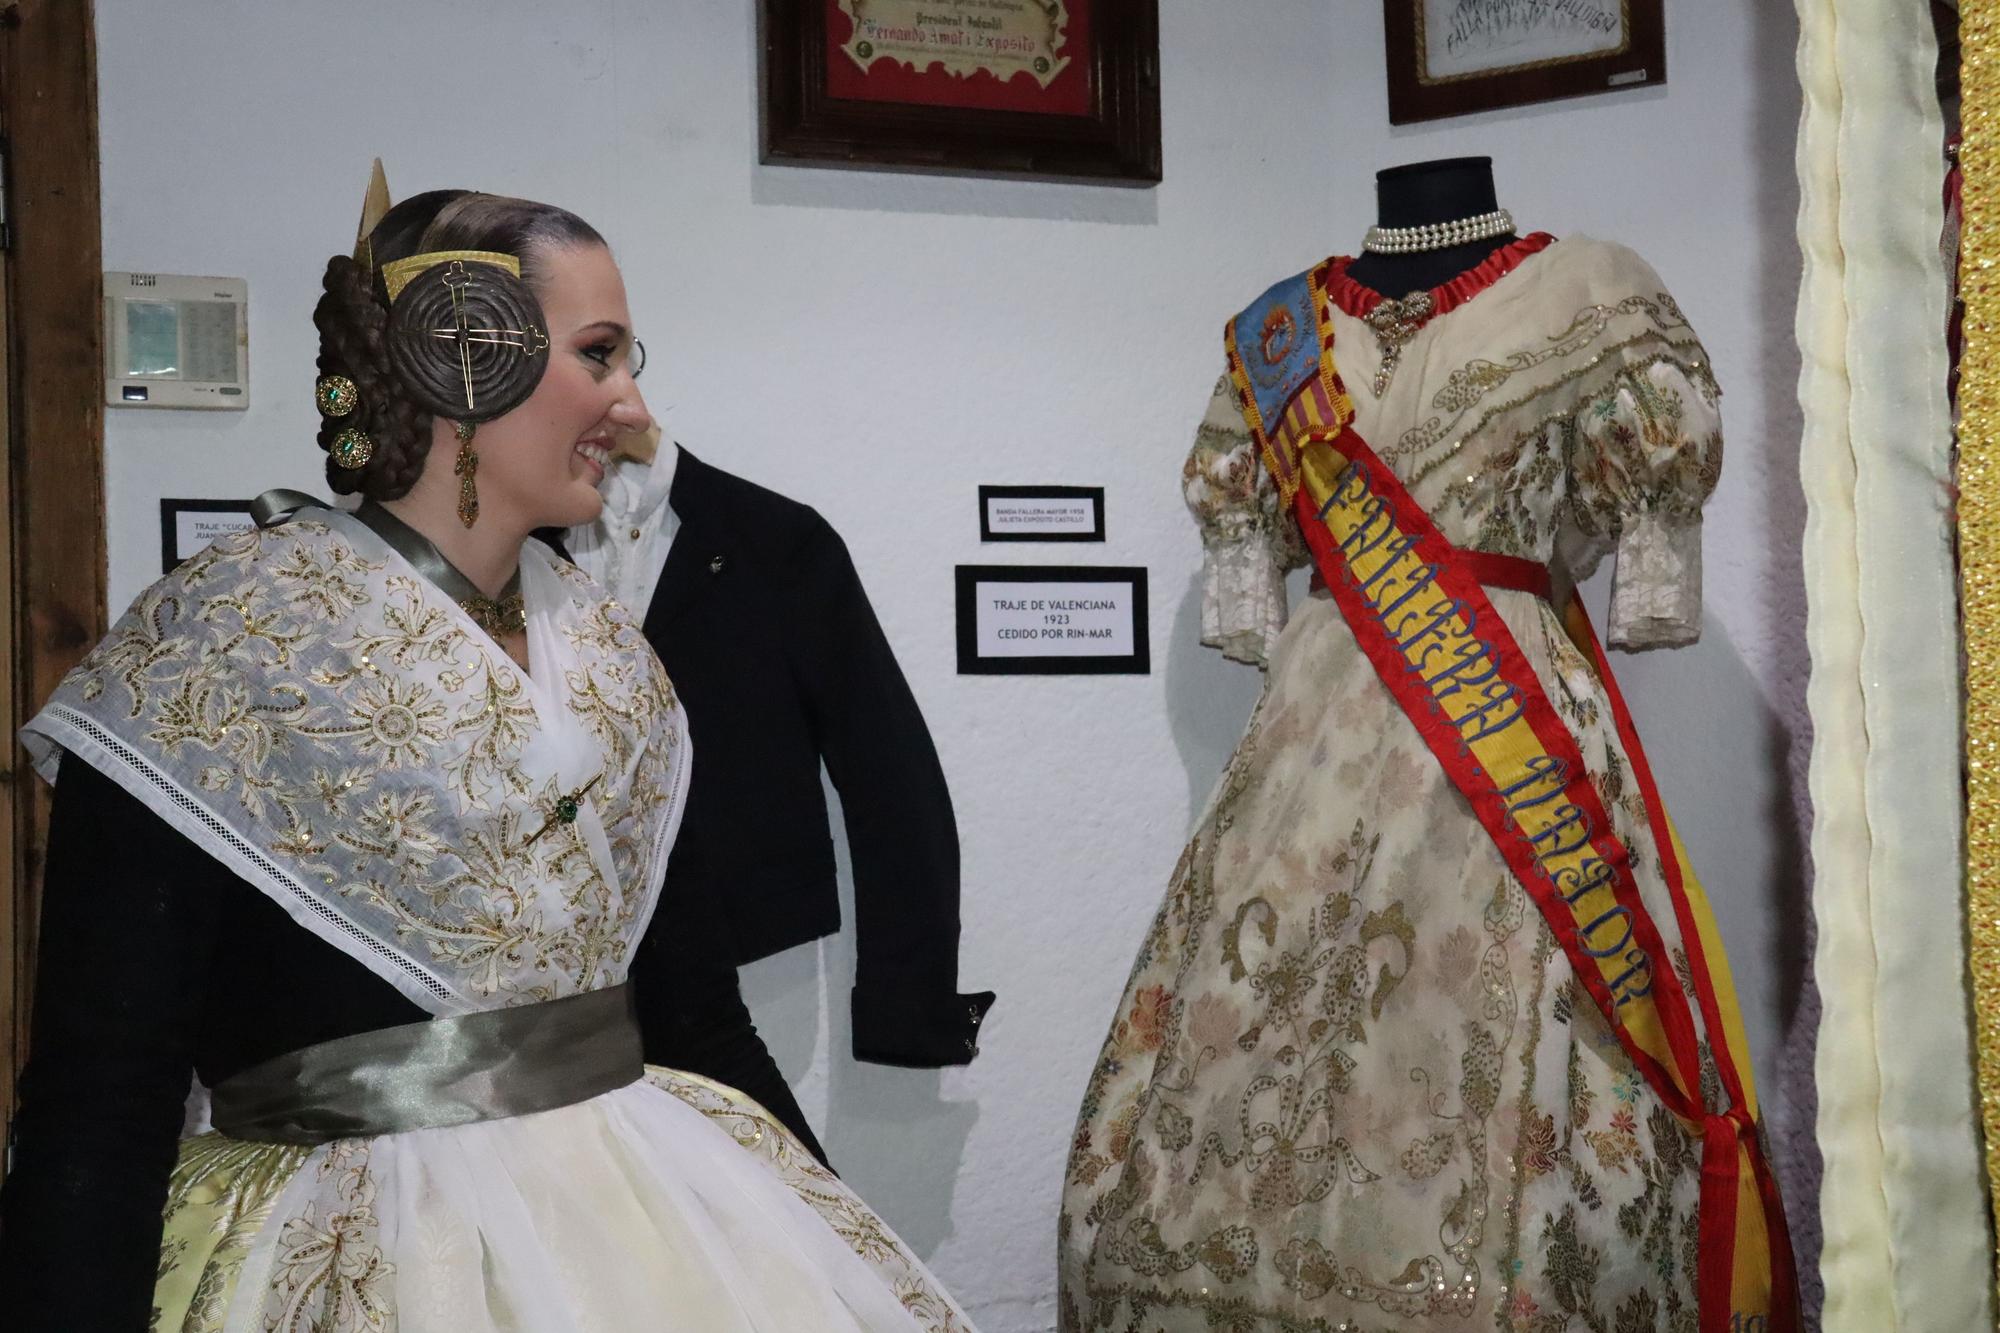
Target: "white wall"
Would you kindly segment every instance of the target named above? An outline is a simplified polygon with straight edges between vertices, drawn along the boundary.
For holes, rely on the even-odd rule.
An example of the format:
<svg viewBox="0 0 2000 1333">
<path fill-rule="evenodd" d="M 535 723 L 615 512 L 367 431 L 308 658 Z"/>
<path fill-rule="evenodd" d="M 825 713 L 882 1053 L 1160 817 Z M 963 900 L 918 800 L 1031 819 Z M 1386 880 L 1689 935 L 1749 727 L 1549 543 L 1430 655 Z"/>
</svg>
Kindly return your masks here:
<svg viewBox="0 0 2000 1333">
<path fill-rule="evenodd" d="M 274 484 L 318 486 L 310 315 L 324 256 L 349 247 L 369 157 L 384 156 L 395 193 L 458 185 L 545 198 L 577 209 L 613 238 L 653 362 L 644 386 L 670 431 L 709 459 L 817 505 L 847 538 L 932 726 L 958 802 L 966 862 L 964 979 L 1002 993 L 975 1066 L 941 1074 L 857 1065 L 846 1055 L 850 946 L 842 939 L 753 966 L 746 979 L 760 1022 L 839 1165 L 993 1331 L 1051 1327 L 1055 1205 L 1076 1103 L 1132 955 L 1194 814 L 1234 743 L 1260 682 L 1196 644 L 1198 546 L 1178 496 L 1178 467 L 1218 366 L 1222 320 L 1274 279 L 1359 242 L 1377 167 L 1463 152 L 1493 155 L 1504 201 L 1527 226 L 1623 239 L 1651 258 L 1704 335 L 1724 383 L 1732 453 L 1709 519 L 1707 632 L 1700 647 L 1623 667 L 1664 787 L 1726 925 L 1765 1084 L 1800 952 L 1799 836 L 1789 775 L 1804 716 L 1794 406 L 1791 14 L 1780 6 L 1673 7 L 1668 87 L 1401 130 L 1386 125 L 1380 7 L 1357 0 L 1163 0 L 1166 184 L 1142 191 L 765 168 L 756 165 L 753 5 L 685 0 L 273 2 L 98 0 L 106 267 L 247 276 L 252 296 L 253 407 L 239 415 L 113 410 L 107 430 L 113 602 L 120 606 L 156 574 L 159 496 L 245 497 Z M 1080 548 L 980 547 L 973 499 L 979 482 L 1100 484 L 1108 488 L 1109 542 L 1084 556 L 1152 571 L 1154 675 L 1141 678 L 960 678 L 954 674 L 951 570 L 955 562 L 1078 559 Z"/>
</svg>

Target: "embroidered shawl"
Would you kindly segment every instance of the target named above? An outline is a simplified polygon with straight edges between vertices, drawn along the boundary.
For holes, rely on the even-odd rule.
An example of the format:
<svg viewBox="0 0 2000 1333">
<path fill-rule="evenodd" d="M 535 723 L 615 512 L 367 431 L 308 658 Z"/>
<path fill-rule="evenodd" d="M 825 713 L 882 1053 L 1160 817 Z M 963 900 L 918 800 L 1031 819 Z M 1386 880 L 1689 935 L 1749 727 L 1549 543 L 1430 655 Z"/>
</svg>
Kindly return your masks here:
<svg viewBox="0 0 2000 1333">
<path fill-rule="evenodd" d="M 374 533 L 345 513 L 327 511 L 224 538 L 145 591 L 22 732 L 37 769 L 53 782 L 62 752 L 101 770 L 313 931 L 438 1015 L 546 1000 L 618 983 L 652 912 L 683 806 L 692 755 L 684 715 L 638 625 L 585 574 L 531 540 L 521 553 L 531 676 Z"/>
</svg>

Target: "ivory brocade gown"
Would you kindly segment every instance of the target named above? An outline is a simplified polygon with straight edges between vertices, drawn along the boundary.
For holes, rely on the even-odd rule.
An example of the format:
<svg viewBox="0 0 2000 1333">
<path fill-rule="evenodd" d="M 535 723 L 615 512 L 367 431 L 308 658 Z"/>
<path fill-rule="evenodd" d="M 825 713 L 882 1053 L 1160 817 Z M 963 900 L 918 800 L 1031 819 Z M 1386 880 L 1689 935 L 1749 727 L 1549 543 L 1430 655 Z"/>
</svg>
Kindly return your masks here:
<svg viewBox="0 0 2000 1333">
<path fill-rule="evenodd" d="M 1174 871 L 1089 1080 L 1067 1166 L 1060 1230 L 1060 1328 L 1385 1333 L 1389 1330 L 1696 1330 L 1701 1140 L 1642 1079 L 1488 833 L 1371 664 L 1323 587 L 1288 616 L 1283 574 L 1308 562 L 1297 521 L 1280 502 L 1225 375 L 1200 426 L 1183 481 L 1204 544 L 1203 642 L 1269 672 L 1264 695 Z M 1513 247 L 1433 296 L 1436 311 L 1407 339 L 1382 383 L 1383 346 L 1362 315 L 1382 298 L 1332 269 L 1330 330 L 1359 433 L 1455 546 L 1563 566 L 1580 577 L 1615 548 L 1610 642 L 1623 648 L 1682 645 L 1700 628 L 1700 511 L 1720 472 L 1719 391 L 1702 346 L 1651 268 L 1623 246 L 1574 238 Z M 1580 749 L 1678 973 L 1688 968 L 1654 837 L 1602 683 L 1545 599 L 1497 587 L 1488 593 Z M 1704 1085 L 1715 1078 L 1708 1032 L 1698 1028 Z"/>
</svg>

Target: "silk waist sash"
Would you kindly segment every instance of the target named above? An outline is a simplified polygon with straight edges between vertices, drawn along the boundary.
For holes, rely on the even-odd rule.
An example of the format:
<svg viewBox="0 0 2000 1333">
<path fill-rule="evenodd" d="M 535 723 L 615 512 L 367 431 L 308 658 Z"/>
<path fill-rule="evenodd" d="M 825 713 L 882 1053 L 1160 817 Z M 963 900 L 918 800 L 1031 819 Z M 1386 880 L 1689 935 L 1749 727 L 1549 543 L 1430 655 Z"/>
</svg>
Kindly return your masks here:
<svg viewBox="0 0 2000 1333">
<path fill-rule="evenodd" d="M 238 1139 L 308 1145 L 512 1117 L 572 1105 L 628 1085 L 643 1075 L 642 1045 L 628 986 L 622 984 L 552 1001 L 435 1019 L 338 1038 L 277 1057 L 227 1078 L 212 1091 L 212 1120 L 217 1131 Z"/>
</svg>

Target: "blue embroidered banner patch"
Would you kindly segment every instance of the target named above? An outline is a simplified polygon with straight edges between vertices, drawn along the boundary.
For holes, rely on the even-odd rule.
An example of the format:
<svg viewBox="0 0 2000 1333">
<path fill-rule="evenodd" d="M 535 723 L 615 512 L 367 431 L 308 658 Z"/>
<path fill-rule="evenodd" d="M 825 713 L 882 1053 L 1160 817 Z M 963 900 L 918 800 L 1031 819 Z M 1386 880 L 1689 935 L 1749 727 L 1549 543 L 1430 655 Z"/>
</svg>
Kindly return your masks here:
<svg viewBox="0 0 2000 1333">
<path fill-rule="evenodd" d="M 1260 418 L 1268 425 L 1275 423 L 1296 394 L 1317 375 L 1320 359 L 1317 318 L 1314 311 L 1308 274 L 1303 273 L 1274 285 L 1235 318 L 1232 327 L 1240 362 L 1248 375 Z"/>
</svg>

